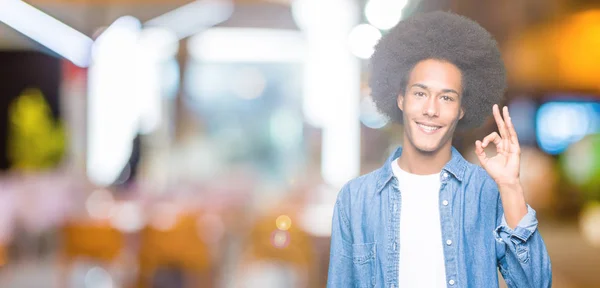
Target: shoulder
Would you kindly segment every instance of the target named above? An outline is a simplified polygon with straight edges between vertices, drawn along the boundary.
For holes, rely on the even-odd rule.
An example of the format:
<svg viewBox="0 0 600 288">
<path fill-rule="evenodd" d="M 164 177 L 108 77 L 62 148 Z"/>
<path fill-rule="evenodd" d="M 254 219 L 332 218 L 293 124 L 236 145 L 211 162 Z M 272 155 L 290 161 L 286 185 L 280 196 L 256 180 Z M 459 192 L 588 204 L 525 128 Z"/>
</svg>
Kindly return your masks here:
<svg viewBox="0 0 600 288">
<path fill-rule="evenodd" d="M 347 182 L 340 190 L 337 197 L 337 202 L 339 203 L 347 209 L 352 210 L 356 209 L 359 206 L 363 206 L 376 196 L 378 184 L 383 181 L 380 171 L 382 169 L 378 169 L 366 174 L 362 175 Z"/>
</svg>

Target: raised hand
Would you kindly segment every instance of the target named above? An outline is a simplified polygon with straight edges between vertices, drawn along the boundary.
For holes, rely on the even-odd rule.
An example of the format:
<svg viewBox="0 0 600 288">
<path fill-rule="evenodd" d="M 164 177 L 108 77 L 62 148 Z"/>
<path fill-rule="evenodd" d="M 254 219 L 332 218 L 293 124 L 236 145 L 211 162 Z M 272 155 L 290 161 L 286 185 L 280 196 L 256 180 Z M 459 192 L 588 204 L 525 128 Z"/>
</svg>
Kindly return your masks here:
<svg viewBox="0 0 600 288">
<path fill-rule="evenodd" d="M 520 147 L 517 135 L 510 117 L 507 106 L 503 108 L 504 119 L 501 117 L 498 105 L 493 105 L 493 113 L 500 135 L 496 132 L 491 133 L 481 141 L 477 140 L 475 152 L 482 166 L 495 181 L 499 186 L 506 185 L 513 185 L 519 183 L 520 171 Z M 497 155 L 488 158 L 484 150 L 490 143 L 494 143 L 497 151 Z"/>
</svg>

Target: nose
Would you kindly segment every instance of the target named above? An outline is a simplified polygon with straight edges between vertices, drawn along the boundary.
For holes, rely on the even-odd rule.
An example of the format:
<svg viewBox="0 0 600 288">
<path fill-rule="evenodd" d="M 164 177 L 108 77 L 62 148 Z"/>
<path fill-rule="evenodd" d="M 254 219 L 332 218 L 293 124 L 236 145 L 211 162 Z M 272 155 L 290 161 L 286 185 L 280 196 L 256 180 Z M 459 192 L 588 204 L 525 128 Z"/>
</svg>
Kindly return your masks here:
<svg viewBox="0 0 600 288">
<path fill-rule="evenodd" d="M 423 115 L 425 115 L 429 117 L 438 117 L 439 115 L 439 104 L 436 97 L 431 96 L 427 98 L 427 99 L 424 103 L 423 111 Z"/>
</svg>

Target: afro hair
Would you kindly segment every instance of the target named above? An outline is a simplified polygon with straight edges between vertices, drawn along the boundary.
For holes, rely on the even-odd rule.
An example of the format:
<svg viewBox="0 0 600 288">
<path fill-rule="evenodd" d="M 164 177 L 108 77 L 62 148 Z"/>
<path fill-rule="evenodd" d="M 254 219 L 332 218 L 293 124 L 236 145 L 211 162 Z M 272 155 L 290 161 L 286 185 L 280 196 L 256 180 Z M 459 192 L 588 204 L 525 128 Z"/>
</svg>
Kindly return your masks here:
<svg viewBox="0 0 600 288">
<path fill-rule="evenodd" d="M 397 99 L 400 94 L 404 94 L 411 71 L 418 62 L 428 59 L 436 59 L 449 62 L 458 67 L 462 75 L 463 94 L 461 104 L 465 112 L 464 116 L 457 125 L 457 130 L 461 131 L 481 126 L 486 119 L 493 104 L 499 104 L 503 99 L 506 86 L 506 73 L 503 61 L 497 43 L 490 33 L 477 23 L 465 17 L 448 12 L 438 11 L 426 13 L 417 14 L 402 21 L 388 32 L 378 43 L 375 47 L 375 51 L 371 59 L 371 74 L 369 83 L 373 100 L 378 110 L 394 121 L 402 124 L 402 112 L 397 105 Z"/>
</svg>

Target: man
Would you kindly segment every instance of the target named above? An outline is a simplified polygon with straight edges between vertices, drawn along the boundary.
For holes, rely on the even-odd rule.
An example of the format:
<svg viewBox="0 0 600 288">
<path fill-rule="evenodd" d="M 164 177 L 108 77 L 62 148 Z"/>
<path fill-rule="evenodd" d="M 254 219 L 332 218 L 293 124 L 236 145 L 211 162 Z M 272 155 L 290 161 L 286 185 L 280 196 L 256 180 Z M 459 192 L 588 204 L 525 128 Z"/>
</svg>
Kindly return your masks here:
<svg viewBox="0 0 600 288">
<path fill-rule="evenodd" d="M 525 201 L 519 178 L 520 151 L 518 139 L 507 108 L 500 109 L 495 103 L 501 102 L 505 88 L 505 70 L 497 44 L 487 31 L 469 19 L 447 12 L 423 13 L 402 21 L 380 40 L 372 58 L 371 94 L 379 110 L 403 124 L 403 143 L 381 168 L 347 183 L 338 195 L 333 218 L 328 287 L 498 287 L 498 267 L 508 287 L 551 287 L 551 263 L 538 229 L 535 212 Z M 481 167 L 467 162 L 451 144 L 454 131 L 480 126 L 489 114 L 490 107 L 499 130 L 474 143 Z M 497 155 L 489 158 L 483 149 L 491 144 L 496 145 Z"/>
</svg>

